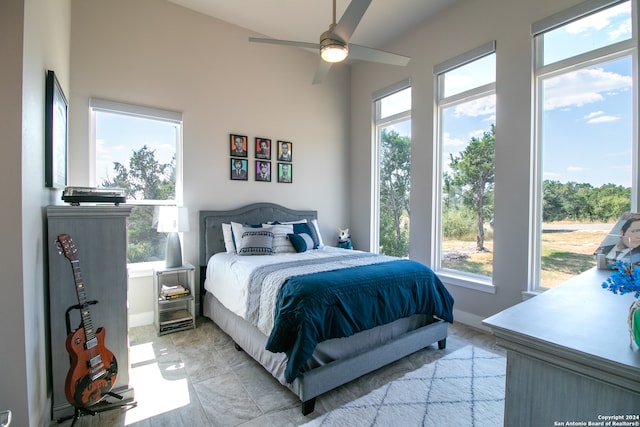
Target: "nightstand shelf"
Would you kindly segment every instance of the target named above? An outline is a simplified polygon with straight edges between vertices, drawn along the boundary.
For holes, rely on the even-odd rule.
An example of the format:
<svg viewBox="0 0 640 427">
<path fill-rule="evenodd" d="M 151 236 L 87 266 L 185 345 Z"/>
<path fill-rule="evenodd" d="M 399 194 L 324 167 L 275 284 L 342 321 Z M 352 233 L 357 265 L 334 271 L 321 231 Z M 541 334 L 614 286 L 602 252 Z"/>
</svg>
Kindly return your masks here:
<svg viewBox="0 0 640 427">
<path fill-rule="evenodd" d="M 195 328 L 195 313 L 194 280 L 195 267 L 190 264 L 186 264 L 175 268 L 158 268 L 154 269 L 154 282 L 155 296 L 156 300 L 154 306 L 154 322 L 157 334 L 162 335 L 174 332 Z M 177 293 L 177 296 L 169 297 L 164 294 Z M 182 288 L 184 288 L 185 294 L 181 296 Z M 181 287 L 176 290 L 175 287 Z"/>
</svg>

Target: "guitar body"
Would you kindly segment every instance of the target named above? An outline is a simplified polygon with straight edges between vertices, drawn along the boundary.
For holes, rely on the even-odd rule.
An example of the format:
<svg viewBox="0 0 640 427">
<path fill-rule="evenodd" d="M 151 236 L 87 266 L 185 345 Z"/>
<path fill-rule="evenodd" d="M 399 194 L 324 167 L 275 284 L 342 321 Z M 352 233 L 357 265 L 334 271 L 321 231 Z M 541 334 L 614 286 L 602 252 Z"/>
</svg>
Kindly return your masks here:
<svg viewBox="0 0 640 427">
<path fill-rule="evenodd" d="M 76 291 L 78 299 L 78 305 L 73 307 L 80 309 L 82 321 L 77 329 L 69 334 L 66 340 L 66 348 L 70 357 L 70 369 L 67 374 L 65 384 L 65 395 L 69 403 L 76 408 L 89 407 L 101 401 L 114 387 L 117 377 L 118 368 L 116 359 L 113 353 L 104 346 L 105 329 L 101 327 L 94 330 L 89 310 L 89 305 L 77 255 L 77 251 L 70 236 L 66 234 L 62 234 L 57 237 L 58 246 L 60 250 L 71 263 Z"/>
<path fill-rule="evenodd" d="M 87 407 L 97 403 L 114 387 L 117 377 L 117 362 L 113 353 L 104 346 L 105 329 L 101 327 L 96 330 L 97 345 L 88 352 L 85 348 L 85 330 L 81 327 L 67 337 L 66 347 L 71 359 L 71 366 L 65 381 L 65 394 L 68 401 L 75 407 Z M 105 371 L 98 379 L 92 379 L 92 370 L 89 366 L 91 358 L 99 355 L 103 365 L 101 369 Z"/>
</svg>

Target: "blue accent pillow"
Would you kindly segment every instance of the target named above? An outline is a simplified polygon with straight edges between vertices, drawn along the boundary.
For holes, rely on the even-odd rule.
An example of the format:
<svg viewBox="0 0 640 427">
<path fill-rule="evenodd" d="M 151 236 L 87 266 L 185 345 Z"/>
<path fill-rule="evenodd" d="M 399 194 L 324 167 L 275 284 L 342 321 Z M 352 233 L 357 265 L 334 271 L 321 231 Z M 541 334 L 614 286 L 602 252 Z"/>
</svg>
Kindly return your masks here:
<svg viewBox="0 0 640 427">
<path fill-rule="evenodd" d="M 319 240 L 315 231 L 315 227 L 311 226 L 307 223 L 298 223 L 293 225 L 294 234 L 306 234 L 312 238 L 313 246 L 307 249 L 317 249 L 319 246 Z"/>
<path fill-rule="evenodd" d="M 314 243 L 312 237 L 307 233 L 301 233 L 297 234 L 288 234 L 289 239 L 296 251 L 298 253 L 313 249 L 314 247 Z"/>
</svg>

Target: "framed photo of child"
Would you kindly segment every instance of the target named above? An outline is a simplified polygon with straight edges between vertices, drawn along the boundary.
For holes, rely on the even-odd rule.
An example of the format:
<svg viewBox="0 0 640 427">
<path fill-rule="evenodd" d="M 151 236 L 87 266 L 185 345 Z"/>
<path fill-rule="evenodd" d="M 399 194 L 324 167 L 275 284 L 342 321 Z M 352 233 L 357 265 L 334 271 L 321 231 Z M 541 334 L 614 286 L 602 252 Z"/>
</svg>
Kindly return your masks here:
<svg viewBox="0 0 640 427">
<path fill-rule="evenodd" d="M 625 262 L 636 267 L 640 266 L 640 213 L 627 212 L 621 215 L 619 219 L 594 253 L 596 260 L 596 264 L 599 269 L 609 269 L 614 268 L 616 261 L 620 261 Z"/>
</svg>

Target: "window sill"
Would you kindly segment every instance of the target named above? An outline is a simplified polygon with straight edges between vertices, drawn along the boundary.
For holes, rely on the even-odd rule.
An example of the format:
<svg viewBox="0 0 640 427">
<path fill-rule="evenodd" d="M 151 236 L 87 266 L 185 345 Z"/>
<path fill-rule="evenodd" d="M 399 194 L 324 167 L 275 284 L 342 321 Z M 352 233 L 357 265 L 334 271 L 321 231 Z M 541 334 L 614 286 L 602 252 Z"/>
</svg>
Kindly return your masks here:
<svg viewBox="0 0 640 427">
<path fill-rule="evenodd" d="M 478 276 L 473 276 L 456 273 L 451 270 L 441 270 L 436 273 L 443 283 L 448 284 L 492 294 L 496 294 L 496 287 L 491 282 L 491 278 L 482 278 Z"/>
<path fill-rule="evenodd" d="M 152 277 L 154 268 L 161 268 L 165 266 L 165 261 L 156 261 L 152 262 L 135 263 L 127 264 L 128 274 L 129 278 Z"/>
</svg>

